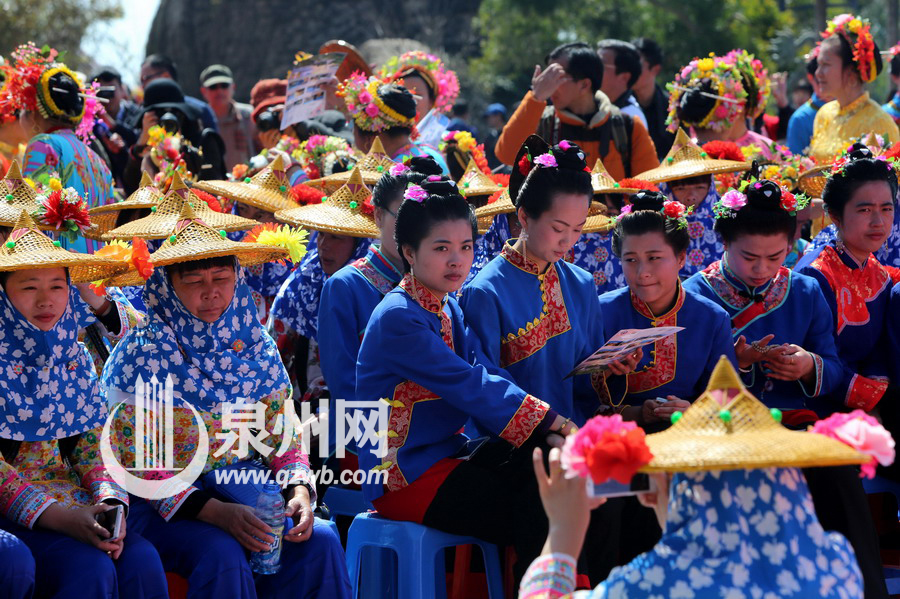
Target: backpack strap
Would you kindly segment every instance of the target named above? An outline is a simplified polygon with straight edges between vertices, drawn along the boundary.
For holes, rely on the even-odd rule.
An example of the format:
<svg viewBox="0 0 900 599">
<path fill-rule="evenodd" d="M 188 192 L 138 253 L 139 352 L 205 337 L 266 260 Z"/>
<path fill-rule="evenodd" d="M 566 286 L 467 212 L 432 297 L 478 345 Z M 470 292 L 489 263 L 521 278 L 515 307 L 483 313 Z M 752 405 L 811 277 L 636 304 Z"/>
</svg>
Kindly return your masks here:
<svg viewBox="0 0 900 599">
<path fill-rule="evenodd" d="M 632 141 L 634 122 L 633 117 L 621 112 L 610 115 L 610 126 L 613 142 L 621 158 L 626 179 L 631 177 Z"/>
</svg>

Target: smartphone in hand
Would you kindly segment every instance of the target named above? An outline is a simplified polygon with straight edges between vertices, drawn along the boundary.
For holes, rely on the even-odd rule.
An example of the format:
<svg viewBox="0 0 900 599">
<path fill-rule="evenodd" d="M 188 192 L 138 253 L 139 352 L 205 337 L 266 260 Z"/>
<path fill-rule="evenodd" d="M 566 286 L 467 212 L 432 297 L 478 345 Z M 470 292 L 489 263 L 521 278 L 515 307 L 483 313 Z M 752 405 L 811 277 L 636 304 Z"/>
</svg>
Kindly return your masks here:
<svg viewBox="0 0 900 599">
<path fill-rule="evenodd" d="M 595 484 L 588 476 L 587 485 L 588 497 L 605 497 L 609 498 L 635 495 L 648 492 L 654 492 L 657 490 L 655 482 L 645 473 L 639 473 L 634 475 L 630 483 L 626 485 L 614 480 L 610 480 L 601 484 Z"/>
<path fill-rule="evenodd" d="M 120 505 L 116 505 L 112 509 L 96 514 L 95 518 L 100 525 L 110 533 L 110 537 L 105 541 L 117 541 L 121 533 L 122 522 L 124 517 L 124 506 Z"/>
</svg>

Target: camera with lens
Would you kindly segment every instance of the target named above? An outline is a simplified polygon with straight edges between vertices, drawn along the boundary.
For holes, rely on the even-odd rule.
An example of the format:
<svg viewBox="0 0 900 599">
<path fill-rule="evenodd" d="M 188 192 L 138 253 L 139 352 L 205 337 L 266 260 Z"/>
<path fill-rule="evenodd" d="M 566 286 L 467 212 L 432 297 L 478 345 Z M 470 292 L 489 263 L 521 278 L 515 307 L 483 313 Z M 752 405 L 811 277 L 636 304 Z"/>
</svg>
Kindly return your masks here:
<svg viewBox="0 0 900 599">
<path fill-rule="evenodd" d="M 257 127 L 260 132 L 265 132 L 271 130 L 280 129 L 281 119 L 281 111 L 265 110 L 259 114 L 255 122 Z"/>
<path fill-rule="evenodd" d="M 170 111 L 161 111 L 155 111 L 157 116 L 159 125 L 163 127 L 169 134 L 178 133 L 180 129 L 180 121 L 178 116 L 174 113 Z"/>
</svg>

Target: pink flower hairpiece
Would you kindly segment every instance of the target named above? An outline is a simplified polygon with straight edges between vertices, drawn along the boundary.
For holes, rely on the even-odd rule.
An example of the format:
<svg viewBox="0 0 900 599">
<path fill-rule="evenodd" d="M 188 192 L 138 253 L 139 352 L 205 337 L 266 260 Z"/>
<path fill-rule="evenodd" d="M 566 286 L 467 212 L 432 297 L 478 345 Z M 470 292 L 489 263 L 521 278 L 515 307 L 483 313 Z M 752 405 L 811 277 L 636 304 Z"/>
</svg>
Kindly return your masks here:
<svg viewBox="0 0 900 599">
<path fill-rule="evenodd" d="M 567 140 L 562 140 L 558 145 L 562 150 L 567 151 L 571 148 L 571 143 Z"/>
<path fill-rule="evenodd" d="M 431 175 L 427 177 L 427 181 L 432 182 L 436 182 L 441 180 L 441 176 L 437 175 Z"/>
<path fill-rule="evenodd" d="M 861 410 L 857 409 L 849 413 L 836 413 L 825 419 L 816 422 L 808 431 L 824 435 L 842 442 L 859 452 L 871 457 L 870 461 L 861 466 L 861 477 L 874 478 L 877 464 L 887 466 L 893 463 L 896 456 L 895 443 L 891 435 L 878 421 Z"/>
<path fill-rule="evenodd" d="M 638 471 L 652 460 L 653 456 L 646 444 L 644 431 L 633 422 L 625 422 L 619 414 L 611 416 L 598 416 L 593 418 L 574 434 L 568 436 L 562 450 L 561 462 L 568 478 L 590 476 L 594 484 L 602 484 L 612 479 L 627 485 Z"/>
<path fill-rule="evenodd" d="M 389 169 L 389 173 L 393 176 L 397 176 L 407 171 L 412 170 L 405 164 L 401 163 L 397 163 Z"/>
<path fill-rule="evenodd" d="M 557 161 L 554 155 L 550 152 L 537 156 L 534 160 L 535 165 L 549 168 L 553 168 L 558 167 Z"/>
<path fill-rule="evenodd" d="M 410 184 L 407 188 L 404 194 L 404 199 L 415 201 L 421 203 L 428 197 L 428 193 L 425 189 L 420 186 L 416 184 Z"/>
</svg>

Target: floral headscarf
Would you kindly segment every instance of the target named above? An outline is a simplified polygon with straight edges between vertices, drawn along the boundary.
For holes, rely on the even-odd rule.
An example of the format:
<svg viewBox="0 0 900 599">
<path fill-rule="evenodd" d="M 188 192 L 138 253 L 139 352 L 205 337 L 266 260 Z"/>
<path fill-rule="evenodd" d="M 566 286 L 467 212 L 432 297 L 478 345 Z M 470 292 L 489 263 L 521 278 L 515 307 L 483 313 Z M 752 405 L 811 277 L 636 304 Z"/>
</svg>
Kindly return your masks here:
<svg viewBox="0 0 900 599">
<path fill-rule="evenodd" d="M 594 590 L 592 597 L 690 597 L 696 599 L 755 597 L 803 598 L 808 597 L 840 598 L 862 596 L 862 580 L 853 550 L 846 539 L 838 533 L 826 533 L 817 518 L 805 480 L 798 469 L 773 469 L 719 472 L 694 472 L 674 475 L 670 494 L 665 532 L 656 546 L 627 565 L 613 570 L 607 580 Z"/>
<path fill-rule="evenodd" d="M 685 264 L 680 273 L 681 277 L 686 278 L 702 270 L 710 264 L 721 258 L 724 252 L 724 246 L 719 236 L 714 230 L 715 217 L 713 207 L 719 199 L 719 195 L 710 175 L 711 184 L 707 195 L 694 209 L 693 213 L 686 216 L 688 224 L 688 231 L 690 239 Z M 659 190 L 671 199 L 675 199 L 668 183 L 662 183 Z"/>
<path fill-rule="evenodd" d="M 274 321 L 280 321 L 278 327 L 284 330 L 292 330 L 307 338 L 316 339 L 317 335 L 318 311 L 322 289 L 327 278 L 318 259 L 318 248 L 309 249 L 301 264 L 286 278 L 278 293 L 270 311 L 270 318 Z M 365 256 L 373 239 L 359 238 L 348 264 Z"/>
<path fill-rule="evenodd" d="M 88 312 L 75 287 L 70 285 L 68 305 L 63 315 L 50 331 L 44 332 L 27 320 L 13 305 L 4 289 L 0 286 L 0 315 L 4 323 L 0 330 L 0 438 L 31 442 L 65 438 L 102 426 L 107 414 L 106 406 L 100 394 L 92 361 L 84 346 L 77 341 L 79 329 L 88 324 Z"/>
<path fill-rule="evenodd" d="M 287 373 L 282 363 L 275 343 L 258 320 L 255 305 L 241 269 L 235 265 L 237 276 L 234 297 L 225 312 L 214 323 L 207 323 L 194 316 L 177 297 L 165 268 L 157 268 L 144 287 L 144 302 L 148 308 L 148 323 L 134 329 L 116 346 L 103 372 L 102 387 L 109 401 L 121 401 L 126 397 L 116 397 L 118 393 L 133 394 L 138 374 L 148 381 L 155 374 L 161 381 L 170 373 L 173 378 L 174 395 L 201 410 L 214 411 L 220 404 L 249 398 L 257 400 L 290 385 Z"/>
</svg>

